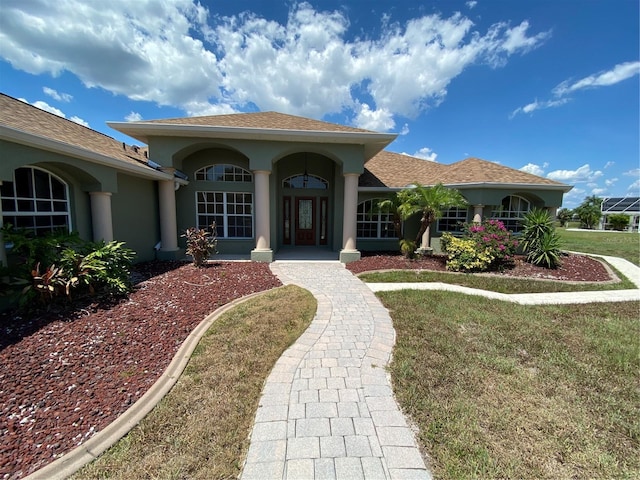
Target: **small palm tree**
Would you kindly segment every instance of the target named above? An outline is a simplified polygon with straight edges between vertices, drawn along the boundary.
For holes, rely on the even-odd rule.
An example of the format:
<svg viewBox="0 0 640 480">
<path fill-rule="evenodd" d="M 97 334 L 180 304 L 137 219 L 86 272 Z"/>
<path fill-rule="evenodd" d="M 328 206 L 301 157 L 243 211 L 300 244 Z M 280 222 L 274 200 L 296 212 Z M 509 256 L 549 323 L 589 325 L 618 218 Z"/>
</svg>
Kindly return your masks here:
<svg viewBox="0 0 640 480">
<path fill-rule="evenodd" d="M 443 184 L 439 183 L 431 187 L 424 186 L 416 183 L 414 187 L 407 188 L 397 193 L 401 203 L 398 210 L 403 221 L 417 213 L 421 213 L 420 227 L 415 241 L 416 245 L 421 245 L 421 241 L 425 233 L 427 233 L 426 245 L 422 246 L 428 248 L 430 244 L 429 233 L 430 224 L 436 220 L 442 217 L 443 211 L 452 207 L 460 207 L 465 206 L 467 202 L 458 190 L 446 187 Z"/>
</svg>

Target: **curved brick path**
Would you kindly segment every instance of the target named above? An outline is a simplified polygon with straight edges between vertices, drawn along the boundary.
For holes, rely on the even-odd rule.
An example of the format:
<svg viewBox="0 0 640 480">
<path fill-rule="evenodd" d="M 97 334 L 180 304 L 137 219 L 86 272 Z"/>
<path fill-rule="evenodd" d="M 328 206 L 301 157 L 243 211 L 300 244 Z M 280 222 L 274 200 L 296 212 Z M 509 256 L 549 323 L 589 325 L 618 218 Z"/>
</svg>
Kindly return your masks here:
<svg viewBox="0 0 640 480">
<path fill-rule="evenodd" d="M 241 478 L 246 479 L 431 479 L 420 454 L 412 432 L 394 399 L 385 366 L 389 362 L 396 335 L 389 314 L 369 288 L 337 262 L 274 262 L 271 268 L 284 284 L 296 284 L 310 291 L 318 301 L 317 313 L 310 327 L 280 358 L 265 384 L 256 417 L 249 450 Z"/>
</svg>

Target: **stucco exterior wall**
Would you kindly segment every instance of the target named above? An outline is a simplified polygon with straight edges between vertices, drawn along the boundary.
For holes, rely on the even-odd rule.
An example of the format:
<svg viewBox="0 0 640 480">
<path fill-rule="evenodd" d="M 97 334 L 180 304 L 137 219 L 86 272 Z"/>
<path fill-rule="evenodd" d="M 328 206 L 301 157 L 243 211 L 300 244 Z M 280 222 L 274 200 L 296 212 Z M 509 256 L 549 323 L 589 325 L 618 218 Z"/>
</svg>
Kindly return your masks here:
<svg viewBox="0 0 640 480">
<path fill-rule="evenodd" d="M 155 259 L 155 252 L 154 247 L 160 239 L 157 182 L 143 179 L 123 174 L 118 174 L 118 191 L 111 196 L 114 241 L 125 241 L 127 248 L 133 249 L 136 253 L 135 262 L 148 261 Z"/>
</svg>

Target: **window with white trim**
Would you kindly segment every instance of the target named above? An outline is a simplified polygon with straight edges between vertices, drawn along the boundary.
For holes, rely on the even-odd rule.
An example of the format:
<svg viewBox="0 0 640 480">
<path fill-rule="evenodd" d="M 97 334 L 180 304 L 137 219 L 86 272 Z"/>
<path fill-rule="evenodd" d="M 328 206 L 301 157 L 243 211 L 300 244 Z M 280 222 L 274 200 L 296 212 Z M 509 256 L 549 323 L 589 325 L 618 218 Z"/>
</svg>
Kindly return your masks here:
<svg viewBox="0 0 640 480">
<path fill-rule="evenodd" d="M 227 164 L 216 164 L 199 169 L 195 173 L 195 180 L 215 182 L 236 182 L 251 183 L 253 179 L 252 173 L 238 166 Z"/>
<path fill-rule="evenodd" d="M 440 232 L 462 232 L 463 228 L 463 224 L 467 221 L 467 207 L 453 207 L 444 211 L 442 216 L 437 223 L 437 230 Z"/>
<path fill-rule="evenodd" d="M 253 194 L 245 192 L 218 192 L 200 191 L 196 193 L 197 220 L 198 228 L 208 229 L 215 221 L 218 238 L 253 238 Z"/>
<path fill-rule="evenodd" d="M 62 230 L 67 231 L 71 229 L 68 185 L 57 177 L 46 171 L 36 167 L 22 167 L 14 170 L 13 181 L 5 181 L 0 188 L 0 196 L 2 204 L 3 222 L 7 224 L 11 224 L 16 228 L 33 231 L 37 235 Z"/>
<path fill-rule="evenodd" d="M 517 233 L 523 229 L 522 222 L 523 218 L 531 210 L 531 205 L 529 201 L 522 197 L 514 195 L 503 198 L 501 204 L 492 211 L 491 217 L 502 221 L 506 229 Z"/>
<path fill-rule="evenodd" d="M 358 204 L 357 211 L 357 238 L 376 238 L 380 239 L 385 238 L 394 238 L 396 235 L 393 220 L 393 213 L 386 211 L 380 211 L 377 206 L 382 199 L 374 199 L 370 200 L 366 200 Z"/>
</svg>

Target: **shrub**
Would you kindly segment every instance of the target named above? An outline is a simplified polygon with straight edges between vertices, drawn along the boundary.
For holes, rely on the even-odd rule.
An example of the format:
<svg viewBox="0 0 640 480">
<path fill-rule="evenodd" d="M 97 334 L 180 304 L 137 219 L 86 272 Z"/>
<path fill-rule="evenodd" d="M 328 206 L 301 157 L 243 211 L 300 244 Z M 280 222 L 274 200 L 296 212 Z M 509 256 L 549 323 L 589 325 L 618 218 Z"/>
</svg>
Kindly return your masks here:
<svg viewBox="0 0 640 480">
<path fill-rule="evenodd" d="M 444 233 L 441 239 L 441 245 L 442 249 L 447 255 L 447 261 L 446 266 L 448 270 L 469 272 L 476 271 L 485 271 L 494 260 L 488 249 L 479 250 L 475 241 L 470 238 L 457 238 L 448 233 Z"/>
<path fill-rule="evenodd" d="M 491 219 L 484 221 L 480 224 L 464 224 L 462 238 L 457 238 L 449 234 L 443 234 L 441 241 L 441 248 L 448 255 L 447 268 L 456 271 L 481 271 L 501 269 L 512 263 L 518 242 L 513 238 L 511 233 L 505 228 L 503 222 Z"/>
<path fill-rule="evenodd" d="M 557 268 L 560 263 L 561 252 L 560 247 L 561 241 L 555 230 L 555 227 L 548 211 L 541 209 L 535 208 L 524 216 L 523 222 L 522 241 L 523 248 L 528 262 L 538 266 L 543 266 L 547 268 Z"/>
<path fill-rule="evenodd" d="M 550 269 L 557 268 L 561 262 L 561 248 L 560 250 L 561 240 L 557 232 L 552 231 L 550 232 L 545 232 L 537 241 L 534 246 L 527 251 L 527 261 L 538 266 L 543 266 Z"/>
<path fill-rule="evenodd" d="M 199 229 L 195 227 L 188 228 L 182 236 L 186 238 L 186 245 L 187 243 L 186 253 L 192 256 L 194 265 L 199 268 L 204 266 L 206 261 L 212 253 L 217 253 L 217 244 L 216 225 L 214 222 L 210 227 L 211 232 L 204 229 Z"/>
<path fill-rule="evenodd" d="M 623 231 L 629 225 L 630 217 L 627 215 L 620 213 L 616 214 L 612 214 L 607 217 L 608 222 L 614 230 Z"/>
<path fill-rule="evenodd" d="M 30 307 L 33 299 L 48 305 L 59 297 L 68 301 L 86 294 L 95 295 L 119 296 L 128 293 L 131 288 L 130 275 L 131 265 L 135 254 L 132 250 L 125 248 L 123 242 L 95 243 L 81 240 L 77 233 L 58 233 L 37 237 L 32 232 L 14 229 L 10 226 L 2 231 L 13 246 L 10 252 L 10 267 L 2 269 L 3 278 L 0 293 L 19 303 L 22 307 Z"/>
<path fill-rule="evenodd" d="M 409 259 L 414 258 L 415 254 L 416 247 L 415 241 L 411 240 L 403 239 L 399 241 L 400 247 L 401 252 L 404 257 Z"/>
</svg>

